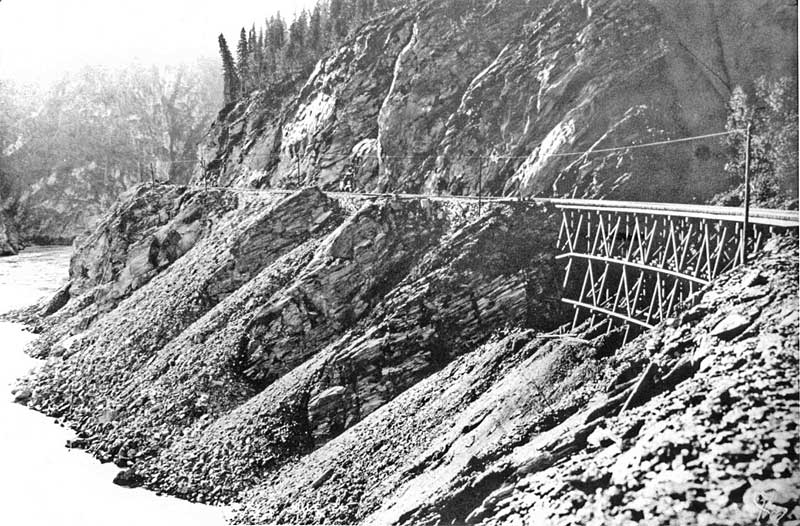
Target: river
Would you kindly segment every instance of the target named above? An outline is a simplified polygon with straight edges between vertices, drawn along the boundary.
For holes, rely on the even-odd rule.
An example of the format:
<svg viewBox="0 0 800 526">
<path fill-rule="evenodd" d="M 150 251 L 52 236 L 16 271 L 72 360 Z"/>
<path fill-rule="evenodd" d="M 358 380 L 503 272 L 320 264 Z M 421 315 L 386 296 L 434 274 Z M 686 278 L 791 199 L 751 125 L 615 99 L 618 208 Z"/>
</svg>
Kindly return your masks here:
<svg viewBox="0 0 800 526">
<path fill-rule="evenodd" d="M 10 391 L 16 379 L 42 363 L 23 354 L 23 346 L 36 336 L 26 331 L 18 324 L 0 322 L 0 448 L 0 523 L 17 526 L 38 525 L 79 525 L 84 526 L 131 525 L 225 525 L 223 509 L 191 503 L 168 497 L 162 497 L 142 489 L 126 489 L 111 483 L 118 470 L 113 464 L 102 464 L 85 452 L 64 448 L 66 440 L 74 438 L 74 434 L 43 415 L 12 402 Z M 52 293 L 66 280 L 70 249 L 63 247 L 31 247 L 16 256 L 0 258 L 0 313 L 32 304 L 42 297 Z"/>
</svg>

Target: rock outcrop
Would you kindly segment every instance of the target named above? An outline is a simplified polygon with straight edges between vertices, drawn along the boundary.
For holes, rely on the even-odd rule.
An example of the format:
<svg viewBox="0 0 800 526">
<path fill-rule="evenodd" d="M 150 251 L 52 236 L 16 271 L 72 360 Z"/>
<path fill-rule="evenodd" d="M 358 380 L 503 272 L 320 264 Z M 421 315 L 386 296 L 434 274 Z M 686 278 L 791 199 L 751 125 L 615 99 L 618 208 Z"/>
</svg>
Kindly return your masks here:
<svg viewBox="0 0 800 526">
<path fill-rule="evenodd" d="M 748 90 L 759 75 L 797 76 L 797 13 L 793 7 L 763 0 L 665 2 L 634 0 L 452 2 L 447 0 L 417 2 L 369 22 L 319 64 L 303 85 L 301 78 L 251 96 L 222 112 L 203 150 L 210 170 L 194 177 L 222 184 L 262 187 L 295 187 L 315 184 L 327 189 L 350 188 L 381 192 L 410 191 L 423 193 L 564 196 L 702 202 L 733 184 L 722 174 L 728 151 L 719 138 L 644 149 L 605 149 L 723 131 L 732 88 L 740 84 Z"/>
<path fill-rule="evenodd" d="M 31 406 L 75 423 L 88 450 L 123 466 L 133 466 L 145 485 L 198 500 L 224 502 L 251 486 L 258 477 L 300 453 L 318 448 L 505 326 L 519 325 L 547 329 L 559 324 L 564 313 L 558 300 L 560 283 L 554 253 L 558 214 L 548 205 L 525 203 L 496 205 L 479 216 L 476 204 L 390 198 L 374 200 L 333 199 L 312 188 L 288 196 L 219 190 L 206 194 L 164 187 L 163 193 L 134 192 L 82 245 L 73 261 L 69 287 L 50 301 L 39 328 L 44 332 L 30 350 L 51 360 L 30 382 Z M 161 259 L 164 238 L 192 239 L 192 246 Z M 205 220 L 193 227 L 197 202 L 209 208 Z M 132 215 L 138 216 L 137 227 L 122 227 Z"/>
<path fill-rule="evenodd" d="M 22 247 L 16 226 L 10 218 L 0 209 L 0 256 L 15 255 Z"/>
<path fill-rule="evenodd" d="M 140 186 L 133 189 L 114 206 L 91 233 L 76 240 L 69 270 L 69 281 L 53 298 L 28 310 L 27 314 L 17 317 L 35 324 L 37 332 L 50 329 L 28 349 L 35 356 L 43 357 L 53 352 L 62 353 L 75 342 L 78 334 L 86 330 L 104 313 L 108 312 L 189 250 L 208 229 L 217 217 L 236 206 L 237 199 L 233 193 L 224 191 L 196 192 L 183 187 L 159 186 L 154 188 Z"/>
<path fill-rule="evenodd" d="M 213 215 L 223 213 L 236 206 L 236 200 L 229 192 L 219 191 L 201 192 L 183 187 L 159 186 L 152 188 L 142 185 L 122 197 L 120 201 L 88 236 L 78 239 L 71 260 L 69 275 L 71 296 L 76 297 L 97 286 L 104 286 L 108 289 L 99 294 L 95 301 L 103 303 L 117 302 L 139 288 L 189 250 L 210 226 Z"/>
<path fill-rule="evenodd" d="M 461 353 L 467 352 L 494 330 L 515 323 L 524 323 L 528 315 L 541 310 L 542 318 L 534 317 L 538 326 L 551 326 L 561 317 L 558 306 L 552 307 L 552 295 L 558 287 L 552 273 L 531 271 L 554 264 L 553 253 L 542 237 L 518 237 L 507 228 L 526 213 L 522 211 L 499 212 L 478 218 L 443 241 L 443 247 L 422 259 L 394 289 L 355 326 L 325 347 L 319 347 L 314 355 L 235 409 L 207 425 L 198 425 L 142 468 L 161 490 L 207 501 L 225 501 L 295 455 L 315 449 L 353 425 L 424 378 L 436 372 Z M 493 243 L 506 245 L 512 254 L 517 246 L 526 257 L 483 258 L 486 249 Z M 555 229 L 541 220 L 549 216 L 548 210 L 529 212 L 532 223 L 539 223 L 542 234 Z M 496 286 L 504 278 L 510 285 Z"/>
</svg>

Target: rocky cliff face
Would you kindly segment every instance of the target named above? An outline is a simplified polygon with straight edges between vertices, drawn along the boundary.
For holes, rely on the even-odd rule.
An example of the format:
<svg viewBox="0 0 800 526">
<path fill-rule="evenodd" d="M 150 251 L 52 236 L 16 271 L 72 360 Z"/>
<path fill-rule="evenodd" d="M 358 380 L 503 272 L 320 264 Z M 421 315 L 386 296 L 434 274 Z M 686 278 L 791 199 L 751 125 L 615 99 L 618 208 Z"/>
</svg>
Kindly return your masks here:
<svg viewBox="0 0 800 526">
<path fill-rule="evenodd" d="M 705 200 L 731 184 L 721 174 L 727 155 L 719 139 L 655 148 L 563 155 L 720 131 L 724 128 L 727 102 L 734 85 L 750 86 L 759 75 L 796 75 L 796 9 L 769 1 L 648 2 L 643 0 L 455 2 L 428 0 L 367 23 L 352 38 L 321 62 L 299 90 L 288 86 L 256 94 L 223 112 L 204 148 L 204 157 L 210 161 L 208 173 L 195 175 L 222 184 L 264 187 L 318 185 L 332 190 L 341 186 L 370 190 L 456 194 L 555 195 L 677 201 Z"/>
<path fill-rule="evenodd" d="M 14 223 L 4 212 L 0 210 L 0 256 L 13 255 L 17 253 L 22 247 L 16 225 Z"/>
<path fill-rule="evenodd" d="M 556 326 L 565 314 L 558 300 L 560 286 L 554 252 L 558 216 L 549 206 L 527 203 L 499 205 L 477 216 L 475 204 L 392 199 L 332 199 L 316 189 L 285 196 L 223 190 L 206 193 L 164 188 L 133 192 L 81 246 L 73 260 L 69 287 L 40 310 L 42 335 L 30 351 L 51 358 L 46 368 L 32 380 L 33 406 L 77 424 L 93 453 L 135 467 L 145 484 L 188 497 L 215 502 L 228 500 L 268 470 L 301 453 L 321 446 L 505 326 L 520 325 L 545 329 Z"/>
<path fill-rule="evenodd" d="M 135 186 L 139 181 L 121 174 L 118 170 L 111 171 L 93 163 L 79 168 L 61 169 L 54 169 L 49 176 L 32 184 L 30 187 L 23 189 L 15 220 L 20 226 L 20 234 L 22 238 L 31 242 L 45 244 L 70 244 L 79 236 L 93 229 L 125 191 Z"/>
</svg>

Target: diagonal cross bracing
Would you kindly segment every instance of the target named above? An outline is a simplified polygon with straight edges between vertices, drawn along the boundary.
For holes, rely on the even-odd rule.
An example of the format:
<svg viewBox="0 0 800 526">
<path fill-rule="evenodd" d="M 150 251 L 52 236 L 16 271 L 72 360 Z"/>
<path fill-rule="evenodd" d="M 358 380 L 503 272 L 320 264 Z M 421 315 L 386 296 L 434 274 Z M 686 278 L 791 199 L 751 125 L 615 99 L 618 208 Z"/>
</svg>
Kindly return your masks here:
<svg viewBox="0 0 800 526">
<path fill-rule="evenodd" d="M 723 273 L 742 263 L 742 243 L 746 243 L 746 254 L 760 249 L 769 237 L 776 233 L 798 228 L 798 212 L 758 209 L 753 213 L 745 236 L 744 216 L 740 209 L 722 207 L 553 199 L 552 203 L 563 212 L 557 259 L 565 259 L 564 294 L 563 301 L 574 307 L 573 328 L 590 318 L 593 325 L 624 326 L 626 338 L 670 318 L 698 290 Z"/>
</svg>

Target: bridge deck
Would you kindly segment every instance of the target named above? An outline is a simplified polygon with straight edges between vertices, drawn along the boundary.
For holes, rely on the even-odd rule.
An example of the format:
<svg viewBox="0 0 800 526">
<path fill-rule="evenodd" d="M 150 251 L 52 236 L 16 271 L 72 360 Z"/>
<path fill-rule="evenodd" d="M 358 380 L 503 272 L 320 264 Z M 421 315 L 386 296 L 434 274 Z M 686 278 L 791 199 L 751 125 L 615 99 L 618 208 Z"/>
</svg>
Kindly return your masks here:
<svg viewBox="0 0 800 526">
<path fill-rule="evenodd" d="M 689 204 L 678 204 L 651 202 L 641 202 L 565 199 L 550 199 L 546 200 L 561 209 L 572 209 L 618 213 L 664 215 L 737 222 L 744 222 L 744 209 L 740 207 L 731 207 Z M 782 227 L 798 227 L 800 223 L 800 212 L 793 210 L 786 210 L 755 208 L 751 208 L 749 212 L 749 221 L 754 224 L 761 224 Z"/>
</svg>

